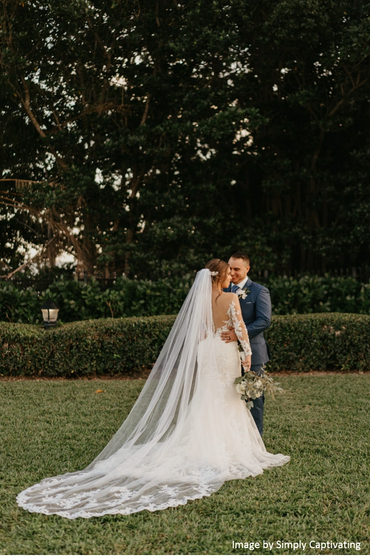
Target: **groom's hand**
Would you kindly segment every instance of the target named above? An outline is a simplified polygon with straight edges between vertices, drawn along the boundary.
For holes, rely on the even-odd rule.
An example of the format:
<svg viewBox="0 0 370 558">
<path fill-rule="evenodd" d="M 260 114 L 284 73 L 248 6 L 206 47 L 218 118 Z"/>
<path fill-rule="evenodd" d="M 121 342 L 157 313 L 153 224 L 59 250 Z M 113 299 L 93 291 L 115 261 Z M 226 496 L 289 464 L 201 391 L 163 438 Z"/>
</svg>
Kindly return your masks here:
<svg viewBox="0 0 370 558">
<path fill-rule="evenodd" d="M 228 331 L 225 331 L 221 333 L 221 339 L 227 343 L 237 341 L 237 337 L 236 335 L 233 327 L 228 327 Z"/>
</svg>

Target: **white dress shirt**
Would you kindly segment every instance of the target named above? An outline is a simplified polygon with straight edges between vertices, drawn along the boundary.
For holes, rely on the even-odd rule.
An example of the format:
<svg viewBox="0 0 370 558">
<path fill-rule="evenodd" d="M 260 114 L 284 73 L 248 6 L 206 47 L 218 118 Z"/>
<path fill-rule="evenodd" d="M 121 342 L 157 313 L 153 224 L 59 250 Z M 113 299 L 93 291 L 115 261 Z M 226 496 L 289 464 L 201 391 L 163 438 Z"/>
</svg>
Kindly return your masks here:
<svg viewBox="0 0 370 558">
<path fill-rule="evenodd" d="M 248 280 L 248 276 L 245 276 L 247 277 L 240 282 L 241 283 L 239 283 L 235 285 L 242 289 L 245 285 Z M 236 284 L 232 283 L 232 287 L 233 286 Z"/>
</svg>

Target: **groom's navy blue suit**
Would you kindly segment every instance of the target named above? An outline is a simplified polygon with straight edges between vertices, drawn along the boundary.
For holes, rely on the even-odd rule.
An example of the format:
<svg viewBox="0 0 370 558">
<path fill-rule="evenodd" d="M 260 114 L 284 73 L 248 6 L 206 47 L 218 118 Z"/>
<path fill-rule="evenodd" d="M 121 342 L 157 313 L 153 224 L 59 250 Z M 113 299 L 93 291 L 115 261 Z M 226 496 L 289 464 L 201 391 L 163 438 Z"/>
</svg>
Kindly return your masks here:
<svg viewBox="0 0 370 558">
<path fill-rule="evenodd" d="M 239 298 L 243 319 L 248 331 L 252 353 L 252 361 L 251 370 L 258 372 L 264 364 L 269 361 L 269 350 L 263 332 L 271 325 L 271 302 L 269 290 L 265 287 L 259 284 L 253 282 L 248 278 L 242 287 L 250 291 L 245 299 Z M 263 417 L 264 395 L 252 401 L 254 405 L 251 412 L 261 436 L 263 431 Z M 232 292 L 232 284 L 224 291 L 226 292 Z"/>
</svg>

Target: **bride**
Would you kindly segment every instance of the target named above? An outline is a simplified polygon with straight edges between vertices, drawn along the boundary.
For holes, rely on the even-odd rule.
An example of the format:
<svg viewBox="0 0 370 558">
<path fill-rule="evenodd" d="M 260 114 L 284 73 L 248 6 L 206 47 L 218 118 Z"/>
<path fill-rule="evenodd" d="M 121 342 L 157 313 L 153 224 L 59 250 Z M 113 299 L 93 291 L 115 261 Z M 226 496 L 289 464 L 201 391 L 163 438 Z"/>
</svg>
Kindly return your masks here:
<svg viewBox="0 0 370 558">
<path fill-rule="evenodd" d="M 218 490 L 225 481 L 259 475 L 266 469 L 285 464 L 290 458 L 281 454 L 272 454 L 267 452 L 250 412 L 235 390 L 234 379 L 240 375 L 240 362 L 237 342 L 225 344 L 219 335 L 232 325 L 246 356 L 242 366 L 249 370 L 251 350 L 237 295 L 223 292 L 230 282 L 230 271 L 227 263 L 215 258 L 199 271 L 160 354 L 144 387 L 130 414 L 108 444 L 92 463 L 83 470 L 46 479 L 20 493 L 17 498 L 18 504 L 26 510 L 50 515 L 55 514 L 71 519 L 79 517 L 87 518 L 109 514 L 127 515 L 144 510 L 155 511 L 186 504 L 190 500 L 208 496 Z"/>
</svg>

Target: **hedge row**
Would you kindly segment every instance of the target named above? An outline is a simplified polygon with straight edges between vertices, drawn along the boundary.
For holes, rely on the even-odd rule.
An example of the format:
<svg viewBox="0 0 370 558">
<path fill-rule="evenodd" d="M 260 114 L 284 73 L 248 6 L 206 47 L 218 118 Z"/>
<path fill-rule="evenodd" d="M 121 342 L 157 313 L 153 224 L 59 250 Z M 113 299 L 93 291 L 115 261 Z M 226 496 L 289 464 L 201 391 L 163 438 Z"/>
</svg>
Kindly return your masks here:
<svg viewBox="0 0 370 558">
<path fill-rule="evenodd" d="M 155 360 L 174 322 L 175 316 L 158 316 L 146 318 L 131 318 L 92 320 L 67 324 L 51 331 L 44 331 L 40 326 L 0 323 L 0 374 L 4 376 L 35 375 L 50 377 L 64 377 L 109 374 L 130 374 L 150 367 Z M 349 370 L 370 370 L 370 317 L 350 314 L 314 314 L 312 315 L 278 316 L 273 318 L 271 327 L 266 334 L 270 346 L 272 357 L 269 367 L 270 371 Z"/>
<path fill-rule="evenodd" d="M 312 370 L 354 371 L 359 370 L 366 371 L 370 370 L 370 316 L 354 314 L 328 313 L 330 314 L 320 314 L 277 316 L 273 317 L 271 327 L 266 333 L 272 357 L 271 364 L 271 369 L 275 371 L 282 371 L 286 370 L 306 372 Z"/>
<path fill-rule="evenodd" d="M 53 377 L 78 375 L 85 376 L 100 374 L 126 374 L 139 371 L 154 362 L 174 322 L 175 316 L 166 316 L 162 317 L 89 320 L 82 322 L 75 322 L 61 326 L 51 330 L 44 330 L 41 326 L 0 323 L 0 341 L 1 347 L 0 374 L 5 376 L 30 375 Z"/>
<path fill-rule="evenodd" d="M 54 299 L 60 309 L 59 317 L 63 323 L 90 319 L 164 315 L 174 314 L 178 312 L 192 283 L 191 275 L 180 279 L 164 279 L 154 282 L 147 280 L 130 280 L 124 277 L 118 279 L 112 288 L 102 291 L 96 281 L 86 284 L 71 280 L 58 280 L 51 284 L 48 289 L 40 293 L 34 288 L 20 288 L 8 282 L 0 282 L 0 321 L 19 323 L 41 324 L 40 308 L 44 300 L 49 298 Z M 370 283 L 361 283 L 350 277 L 332 278 L 306 275 L 299 279 L 289 278 L 271 278 L 265 283 L 271 291 L 273 315 L 338 312 L 366 314 L 370 313 Z"/>
<path fill-rule="evenodd" d="M 338 312 L 343 313 L 370 314 L 370 282 L 363 283 L 351 277 L 330 277 L 329 275 L 322 277 L 311 275 L 306 275 L 299 278 L 278 277 L 269 279 L 266 285 L 270 289 L 273 309 L 273 314 L 277 315 Z"/>
<path fill-rule="evenodd" d="M 62 323 L 103 318 L 113 318 L 164 315 L 170 315 L 178 312 L 192 284 L 192 278 L 188 276 L 181 280 L 172 281 L 167 278 L 156 282 L 145 280 L 138 281 L 120 277 L 111 288 L 102 290 L 96 280 L 86 284 L 73 280 L 59 280 L 51 284 L 45 291 L 39 292 L 32 287 L 21 288 L 9 282 L 0 282 L 0 321 L 19 323 L 42 324 L 41 309 L 42 303 L 48 299 L 53 299 L 60 309 L 59 318 Z"/>
</svg>

